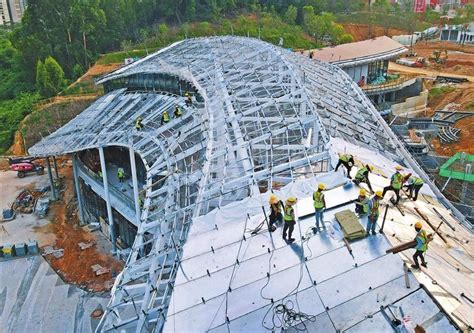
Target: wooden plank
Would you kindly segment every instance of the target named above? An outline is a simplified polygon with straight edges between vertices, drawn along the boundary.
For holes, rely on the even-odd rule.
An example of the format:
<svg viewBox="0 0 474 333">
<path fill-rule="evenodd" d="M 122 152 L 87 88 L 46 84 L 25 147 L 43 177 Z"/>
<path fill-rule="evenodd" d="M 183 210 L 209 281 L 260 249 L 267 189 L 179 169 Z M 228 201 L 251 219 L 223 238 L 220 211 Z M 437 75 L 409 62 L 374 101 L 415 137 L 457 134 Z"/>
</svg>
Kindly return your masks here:
<svg viewBox="0 0 474 333">
<path fill-rule="evenodd" d="M 386 253 L 391 253 L 395 254 L 406 250 L 412 248 L 414 248 L 416 245 L 416 239 L 409 241 L 393 247 L 386 250 Z M 433 240 L 433 234 L 427 234 L 428 242 L 429 242 Z"/>
</svg>

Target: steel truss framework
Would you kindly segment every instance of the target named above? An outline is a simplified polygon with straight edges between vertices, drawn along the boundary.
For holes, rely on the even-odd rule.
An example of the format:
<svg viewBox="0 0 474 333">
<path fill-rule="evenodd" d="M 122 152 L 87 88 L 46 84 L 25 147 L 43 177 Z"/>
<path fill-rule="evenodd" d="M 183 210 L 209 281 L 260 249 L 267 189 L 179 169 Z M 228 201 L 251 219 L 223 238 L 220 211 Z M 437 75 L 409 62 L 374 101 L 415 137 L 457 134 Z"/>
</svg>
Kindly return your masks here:
<svg viewBox="0 0 474 333">
<path fill-rule="evenodd" d="M 342 138 L 350 142 L 370 147 L 396 159 L 402 156 L 400 143 L 383 123 L 371 103 L 343 71 L 334 66 L 314 61 L 255 39 L 228 36 L 185 40 L 174 44 L 144 59 L 102 78 L 98 84 L 138 74 L 163 73 L 175 76 L 191 84 L 204 102 L 186 106 L 184 97 L 161 91 L 130 91 L 122 88 L 105 95 L 65 126 L 30 149 L 32 155 L 49 156 L 108 146 L 126 146 L 137 152 L 143 160 L 147 173 L 146 197 L 136 238 L 124 269 L 117 278 L 111 292 L 112 296 L 98 329 L 105 332 L 119 330 L 139 332 L 161 330 L 180 261 L 180 255 L 192 218 L 255 193 L 262 187 L 269 190 L 275 185 L 331 170 L 328 146 L 330 136 Z M 184 116 L 163 125 L 159 123 L 164 110 L 171 111 L 177 103 L 184 111 Z M 134 129 L 135 118 L 142 116 L 144 127 L 141 132 Z"/>
</svg>

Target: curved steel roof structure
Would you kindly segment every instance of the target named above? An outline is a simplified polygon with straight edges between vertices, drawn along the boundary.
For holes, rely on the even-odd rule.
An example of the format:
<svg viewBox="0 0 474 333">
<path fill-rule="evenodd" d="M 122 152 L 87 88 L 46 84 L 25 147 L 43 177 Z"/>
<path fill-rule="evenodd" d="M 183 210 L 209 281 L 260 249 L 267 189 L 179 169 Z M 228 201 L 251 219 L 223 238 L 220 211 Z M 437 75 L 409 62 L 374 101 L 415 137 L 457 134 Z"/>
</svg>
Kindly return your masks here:
<svg viewBox="0 0 474 333">
<path fill-rule="evenodd" d="M 102 78 L 97 83 L 127 88 L 139 81 L 140 89 L 116 89 L 103 96 L 71 122 L 30 149 L 32 155 L 43 156 L 65 154 L 92 148 L 117 145 L 129 147 L 141 156 L 147 171 L 146 197 L 137 236 L 124 270 L 117 278 L 112 291 L 112 298 L 100 326 L 102 331 L 134 327 L 136 331 L 161 329 L 168 305 L 182 250 L 192 218 L 265 189 L 332 170 L 329 147 L 330 137 L 338 137 L 351 143 L 378 151 L 394 160 L 407 162 L 420 176 L 424 174 L 381 118 L 369 100 L 342 70 L 332 65 L 315 61 L 256 39 L 226 36 L 183 40 Z M 153 84 L 156 75 L 166 75 L 165 80 L 184 80 L 191 86 L 198 100 L 188 107 L 181 93 L 173 94 Z M 184 110 L 184 116 L 161 126 L 161 113 L 178 103 Z M 144 130 L 134 131 L 135 118 L 143 117 Z M 158 174 L 162 177 L 158 187 L 154 182 Z"/>
</svg>

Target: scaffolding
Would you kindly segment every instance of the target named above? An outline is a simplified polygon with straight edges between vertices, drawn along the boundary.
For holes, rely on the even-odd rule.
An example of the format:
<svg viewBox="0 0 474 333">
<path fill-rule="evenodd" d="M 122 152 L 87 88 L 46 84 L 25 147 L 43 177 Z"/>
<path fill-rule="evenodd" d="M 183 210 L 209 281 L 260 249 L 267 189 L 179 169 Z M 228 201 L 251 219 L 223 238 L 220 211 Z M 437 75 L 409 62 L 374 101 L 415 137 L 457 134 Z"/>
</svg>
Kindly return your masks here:
<svg viewBox="0 0 474 333">
<path fill-rule="evenodd" d="M 140 155 L 146 170 L 146 194 L 136 237 L 123 271 L 118 275 L 111 293 L 111 299 L 97 331 L 160 331 L 164 322 L 180 261 L 180 257 L 192 219 L 252 195 L 331 170 L 330 137 L 337 137 L 382 153 L 395 161 L 404 161 L 421 175 L 425 175 L 385 123 L 367 98 L 343 71 L 332 65 L 315 61 L 256 39 L 228 36 L 190 39 L 178 42 L 143 59 L 103 77 L 96 83 L 118 88 L 102 97 L 69 123 L 31 148 L 28 152 L 37 156 L 51 156 L 110 146 L 124 146 Z M 172 84 L 172 92 L 152 80 L 155 74 L 166 74 L 166 78 L 175 78 L 186 82 L 186 86 L 192 88 L 194 96 L 192 105 L 187 104 L 181 86 Z M 183 111 L 183 116 L 164 124 L 160 122 L 163 112 L 171 112 L 177 104 Z M 143 129 L 139 131 L 134 127 L 137 117 L 142 117 Z M 133 90 L 126 86 L 133 75 Z"/>
</svg>

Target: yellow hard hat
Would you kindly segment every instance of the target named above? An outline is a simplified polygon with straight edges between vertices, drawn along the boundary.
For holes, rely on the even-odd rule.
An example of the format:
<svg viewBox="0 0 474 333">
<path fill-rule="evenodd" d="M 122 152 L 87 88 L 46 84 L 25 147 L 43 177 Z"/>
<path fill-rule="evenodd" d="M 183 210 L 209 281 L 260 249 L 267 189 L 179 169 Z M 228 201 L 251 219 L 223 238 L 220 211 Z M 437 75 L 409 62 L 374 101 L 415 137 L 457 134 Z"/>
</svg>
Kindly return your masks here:
<svg viewBox="0 0 474 333">
<path fill-rule="evenodd" d="M 286 202 L 287 204 L 292 205 L 296 203 L 297 201 L 298 200 L 294 197 L 291 197 L 287 199 Z"/>
<path fill-rule="evenodd" d="M 377 197 L 382 198 L 383 196 L 383 192 L 381 191 L 376 191 L 375 194 Z"/>
<path fill-rule="evenodd" d="M 403 167 L 399 165 L 398 165 L 394 168 L 399 171 L 404 169 L 403 168 Z"/>
<path fill-rule="evenodd" d="M 271 196 L 270 194 L 269 202 L 272 204 L 274 204 L 278 202 L 278 197 L 276 195 L 272 194 Z"/>
<path fill-rule="evenodd" d="M 366 195 L 366 190 L 364 189 L 360 189 L 359 195 L 364 196 Z"/>
<path fill-rule="evenodd" d="M 327 187 L 322 183 L 321 182 L 318 186 L 318 189 L 323 190 Z"/>
<path fill-rule="evenodd" d="M 415 228 L 421 229 L 422 227 L 422 223 L 419 221 L 418 220 L 415 224 Z"/>
</svg>

